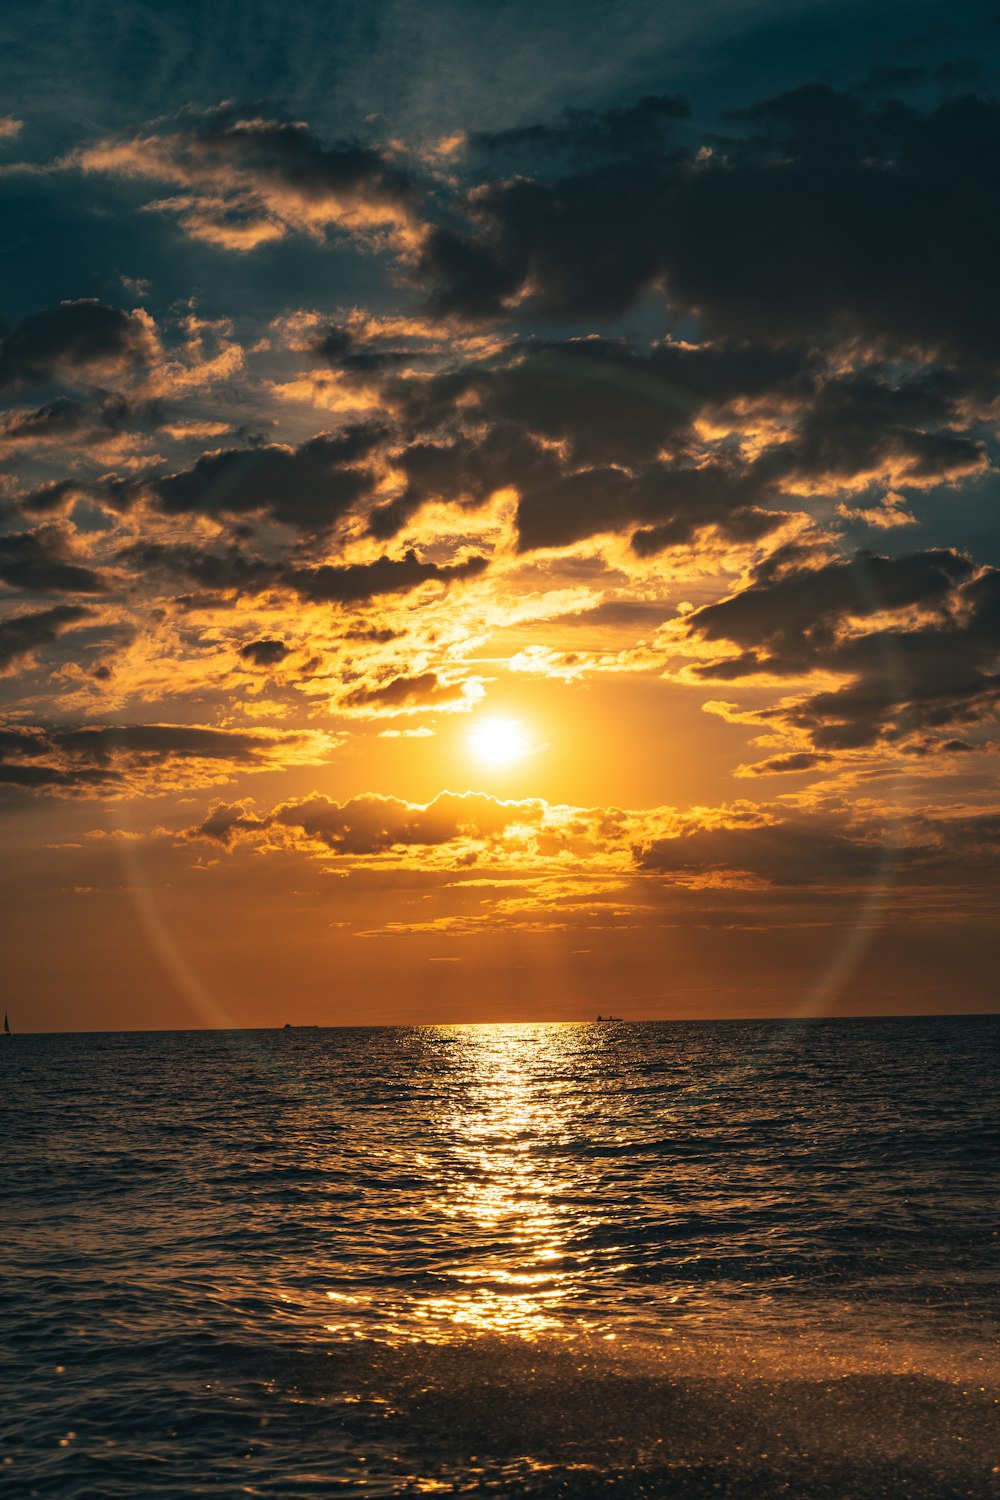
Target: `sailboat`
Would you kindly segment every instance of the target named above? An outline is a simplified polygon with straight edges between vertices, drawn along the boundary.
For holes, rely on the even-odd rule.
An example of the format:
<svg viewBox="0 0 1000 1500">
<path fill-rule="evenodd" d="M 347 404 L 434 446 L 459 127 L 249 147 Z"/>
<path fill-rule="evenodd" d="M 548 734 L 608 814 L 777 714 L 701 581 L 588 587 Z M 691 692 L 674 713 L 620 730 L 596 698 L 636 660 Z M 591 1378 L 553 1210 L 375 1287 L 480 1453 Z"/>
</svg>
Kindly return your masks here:
<svg viewBox="0 0 1000 1500">
<path fill-rule="evenodd" d="M 3 1026 L 4 1034 L 9 1037 L 12 1035 L 7 1012 L 5 1009 Z"/>
</svg>

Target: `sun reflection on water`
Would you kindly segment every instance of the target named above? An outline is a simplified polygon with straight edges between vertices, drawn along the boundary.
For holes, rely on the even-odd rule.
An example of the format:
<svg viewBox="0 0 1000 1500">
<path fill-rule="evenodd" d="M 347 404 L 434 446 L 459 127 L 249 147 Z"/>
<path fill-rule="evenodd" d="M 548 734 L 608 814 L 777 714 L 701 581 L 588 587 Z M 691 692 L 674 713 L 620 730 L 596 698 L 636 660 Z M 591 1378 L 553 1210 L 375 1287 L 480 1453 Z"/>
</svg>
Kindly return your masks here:
<svg viewBox="0 0 1000 1500">
<path fill-rule="evenodd" d="M 556 1066 L 547 1068 L 544 1089 L 537 1074 L 539 1042 L 547 1049 L 558 1046 L 559 1028 L 545 1028 L 541 1039 L 535 1028 L 493 1027 L 465 1029 L 459 1038 L 471 1079 L 466 1098 L 444 1123 L 455 1143 L 458 1171 L 442 1208 L 461 1238 L 470 1237 L 479 1254 L 453 1273 L 462 1287 L 447 1298 L 435 1299 L 436 1310 L 473 1329 L 530 1338 L 567 1331 L 566 1302 L 571 1290 L 566 1270 L 569 1228 L 566 1202 L 574 1185 L 549 1149 L 568 1133 L 576 1095 Z"/>
<path fill-rule="evenodd" d="M 574 1050 L 566 1027 L 493 1025 L 447 1028 L 449 1088 L 443 1089 L 433 1123 L 439 1147 L 420 1159 L 434 1178 L 423 1209 L 422 1222 L 435 1225 L 441 1253 L 435 1266 L 435 1288 L 387 1299 L 383 1290 L 376 1310 L 366 1294 L 329 1294 L 341 1316 L 325 1325 L 327 1332 L 342 1337 L 374 1336 L 393 1342 L 452 1342 L 464 1333 L 536 1338 L 616 1337 L 606 1318 L 588 1317 L 578 1298 L 591 1256 L 579 1242 L 580 1232 L 595 1228 L 607 1217 L 596 1197 L 581 1205 L 583 1167 L 577 1153 L 560 1148 L 586 1132 L 587 1097 L 573 1066 Z"/>
</svg>

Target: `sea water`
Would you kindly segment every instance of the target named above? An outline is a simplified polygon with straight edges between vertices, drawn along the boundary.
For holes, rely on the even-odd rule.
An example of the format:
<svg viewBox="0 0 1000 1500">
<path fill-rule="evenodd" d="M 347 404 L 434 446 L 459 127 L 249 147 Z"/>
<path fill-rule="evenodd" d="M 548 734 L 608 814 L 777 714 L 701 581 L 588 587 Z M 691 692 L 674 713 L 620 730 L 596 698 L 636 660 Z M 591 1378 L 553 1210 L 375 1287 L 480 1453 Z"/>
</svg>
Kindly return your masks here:
<svg viewBox="0 0 1000 1500">
<path fill-rule="evenodd" d="M 996 1068 L 1000 1018 L 555 1025 L 16 1036 L 2 1046 L 3 1222 L 0 1333 L 6 1369 L 0 1480 L 14 1497 L 304 1496 L 457 1493 L 518 1495 L 943 1497 L 1000 1495 Z"/>
</svg>

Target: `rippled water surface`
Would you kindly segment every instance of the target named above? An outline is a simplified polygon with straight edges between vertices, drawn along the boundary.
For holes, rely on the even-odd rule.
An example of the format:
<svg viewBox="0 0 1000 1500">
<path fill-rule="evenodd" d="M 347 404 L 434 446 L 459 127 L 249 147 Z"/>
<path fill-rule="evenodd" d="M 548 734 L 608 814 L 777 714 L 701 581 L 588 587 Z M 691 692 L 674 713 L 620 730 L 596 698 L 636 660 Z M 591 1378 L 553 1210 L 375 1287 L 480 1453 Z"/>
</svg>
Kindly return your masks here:
<svg viewBox="0 0 1000 1500">
<path fill-rule="evenodd" d="M 82 1497 L 452 1493 L 772 1496 L 983 1496 L 1000 1494 L 997 1431 L 997 1017 L 947 1020 L 540 1026 L 15 1037 L 3 1047 L 4 1263 L 1 1335 L 10 1377 L 1 1474 L 19 1495 Z"/>
</svg>

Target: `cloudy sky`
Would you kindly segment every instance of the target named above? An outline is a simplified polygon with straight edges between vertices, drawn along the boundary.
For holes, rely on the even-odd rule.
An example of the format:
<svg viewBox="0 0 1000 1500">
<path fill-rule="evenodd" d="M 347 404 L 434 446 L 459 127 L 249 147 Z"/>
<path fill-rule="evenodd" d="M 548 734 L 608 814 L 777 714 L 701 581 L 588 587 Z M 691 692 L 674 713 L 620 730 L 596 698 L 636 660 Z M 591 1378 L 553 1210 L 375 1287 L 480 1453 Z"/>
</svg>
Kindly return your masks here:
<svg viewBox="0 0 1000 1500">
<path fill-rule="evenodd" d="M 996 517 L 1000 351 L 1000 7 L 835 0 L 573 0 L 422 0 L 153 4 L 12 0 L 3 10 L 0 632 L 3 995 L 16 1029 L 547 1019 L 979 1010 L 995 1005 L 1000 563 Z"/>
</svg>

